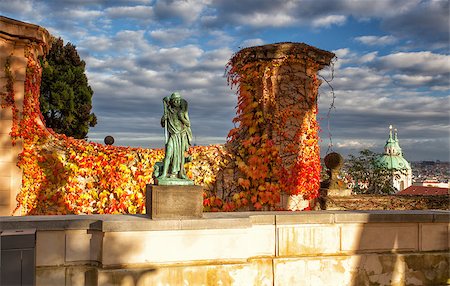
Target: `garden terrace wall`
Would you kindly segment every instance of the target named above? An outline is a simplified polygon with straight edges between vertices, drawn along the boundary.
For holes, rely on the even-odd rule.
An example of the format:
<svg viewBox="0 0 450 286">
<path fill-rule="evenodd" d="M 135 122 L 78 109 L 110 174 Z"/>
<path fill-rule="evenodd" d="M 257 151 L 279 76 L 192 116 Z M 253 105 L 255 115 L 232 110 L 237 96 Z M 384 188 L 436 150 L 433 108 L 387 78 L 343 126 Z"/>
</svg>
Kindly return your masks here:
<svg viewBox="0 0 450 286">
<path fill-rule="evenodd" d="M 317 110 L 317 91 L 320 81 L 317 77 L 317 71 L 330 62 L 333 54 L 304 44 L 294 43 L 283 43 L 245 49 L 237 53 L 230 62 L 229 72 L 231 83 L 238 84 L 239 108 L 235 122 L 239 123 L 239 130 L 231 130 L 230 141 L 226 146 L 194 146 L 188 152 L 194 159 L 186 165 L 188 176 L 205 189 L 204 202 L 205 211 L 262 209 L 269 210 L 290 208 L 283 202 L 283 196 L 298 195 L 298 201 L 307 202 L 318 195 L 320 169 L 316 114 Z M 37 26 L 1 17 L 0 22 L 2 99 L 0 129 L 1 152 L 0 161 L 0 215 L 82 214 L 145 214 L 145 185 L 153 183 L 152 174 L 155 162 L 162 161 L 164 150 L 107 146 L 76 139 L 57 134 L 43 124 L 43 118 L 39 107 L 41 68 L 37 56 L 47 53 L 48 31 Z M 257 125 L 245 125 L 254 121 Z M 273 116 L 269 112 L 273 106 Z"/>
<path fill-rule="evenodd" d="M 48 53 L 49 33 L 38 26 L 0 16 L 0 86 L 1 99 L 0 144 L 0 215 L 79 214 L 102 213 L 145 213 L 145 186 L 152 182 L 153 165 L 162 159 L 165 153 L 160 149 L 150 149 L 107 146 L 74 139 L 54 132 L 45 126 L 39 105 L 41 72 L 38 56 Z M 194 178 L 197 185 L 214 184 L 216 171 L 219 165 L 224 163 L 225 152 L 222 146 L 193 147 L 189 151 L 194 160 L 187 167 L 189 176 Z"/>
<path fill-rule="evenodd" d="M 207 213 L 202 219 L 188 220 L 151 220 L 141 215 L 113 215 L 4 217 L 0 222 L 0 230 L 37 228 L 36 254 L 37 272 L 37 285 L 245 285 L 443 285 L 449 282 L 449 223 L 450 211 L 312 211 L 308 212 L 271 212 Z"/>
<path fill-rule="evenodd" d="M 18 154 L 23 151 L 23 141 L 18 138 L 14 139 L 11 135 L 17 131 L 17 121 L 21 118 L 25 92 L 25 84 L 27 65 L 28 62 L 27 57 L 37 61 L 37 57 L 46 53 L 48 50 L 49 33 L 41 27 L 0 16 L 0 93 L 1 97 L 0 120 L 0 215 L 10 215 L 17 205 L 16 196 L 21 188 L 22 178 L 22 171 L 16 166 L 18 161 Z"/>
</svg>

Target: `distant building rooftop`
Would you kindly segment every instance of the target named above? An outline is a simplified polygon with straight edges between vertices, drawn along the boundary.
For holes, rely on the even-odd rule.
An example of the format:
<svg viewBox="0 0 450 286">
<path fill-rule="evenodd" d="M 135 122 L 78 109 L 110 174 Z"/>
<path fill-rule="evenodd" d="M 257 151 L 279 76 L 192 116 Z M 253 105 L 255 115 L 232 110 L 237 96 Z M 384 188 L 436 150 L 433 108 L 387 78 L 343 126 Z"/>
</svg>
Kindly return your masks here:
<svg viewBox="0 0 450 286">
<path fill-rule="evenodd" d="M 409 186 L 409 187 L 395 194 L 398 195 L 445 195 L 449 194 L 449 189 L 447 188 L 434 187 L 424 186 Z"/>
</svg>

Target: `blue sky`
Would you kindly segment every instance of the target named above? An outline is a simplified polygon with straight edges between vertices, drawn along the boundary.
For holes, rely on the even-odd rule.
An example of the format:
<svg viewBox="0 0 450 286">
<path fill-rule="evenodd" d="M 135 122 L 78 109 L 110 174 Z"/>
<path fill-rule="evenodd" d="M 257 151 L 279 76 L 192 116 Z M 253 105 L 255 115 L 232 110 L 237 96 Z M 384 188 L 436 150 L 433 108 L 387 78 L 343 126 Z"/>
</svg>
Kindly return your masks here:
<svg viewBox="0 0 450 286">
<path fill-rule="evenodd" d="M 230 57 L 241 48 L 278 42 L 303 42 L 335 53 L 334 78 L 331 84 L 334 88 L 336 99 L 328 121 L 327 113 L 332 102 L 331 90 L 324 83 L 320 89 L 319 108 L 321 147 L 323 156 L 330 145 L 328 124 L 332 135 L 333 150 L 346 155 L 367 148 L 378 152 L 382 151 L 391 124 L 398 129 L 400 143 L 407 160 L 449 160 L 450 59 L 449 50 L 449 1 L 391 0 L 343 0 L 339 1 L 311 0 L 230 0 L 165 1 L 145 0 L 56 0 L 42 1 L 20 0 L 0 0 L 0 15 L 39 25 L 76 46 L 82 58 L 86 61 L 89 83 L 94 90 L 93 109 L 99 123 L 88 134 L 89 140 L 101 143 L 106 135 L 112 135 L 116 141 L 115 145 L 151 148 L 162 147 L 164 134 L 159 122 L 162 112 L 162 98 L 177 90 L 189 101 L 195 144 L 200 145 L 224 143 L 235 113 L 236 96 L 227 84 L 224 76 L 225 66 Z M 320 72 L 326 78 L 331 78 L 331 69 Z"/>
</svg>

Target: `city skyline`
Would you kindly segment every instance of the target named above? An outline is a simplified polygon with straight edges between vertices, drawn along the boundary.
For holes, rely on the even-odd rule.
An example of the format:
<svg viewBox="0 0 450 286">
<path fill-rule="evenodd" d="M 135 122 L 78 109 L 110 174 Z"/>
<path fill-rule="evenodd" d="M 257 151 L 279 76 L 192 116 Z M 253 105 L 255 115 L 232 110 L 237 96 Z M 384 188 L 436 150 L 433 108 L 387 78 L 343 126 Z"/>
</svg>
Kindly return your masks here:
<svg viewBox="0 0 450 286">
<path fill-rule="evenodd" d="M 332 150 L 345 155 L 367 148 L 381 153 L 389 133 L 389 124 L 398 129 L 399 142 L 408 161 L 436 160 L 449 161 L 450 58 L 449 53 L 449 1 L 400 0 L 362 1 L 279 0 L 241 1 L 210 0 L 200 1 L 156 1 L 152 0 L 112 1 L 99 0 L 63 1 L 1 0 L 0 15 L 45 27 L 51 34 L 75 45 L 86 66 L 89 83 L 94 90 L 93 111 L 97 116 L 98 124 L 88 132 L 88 140 L 101 143 L 106 135 L 115 137 L 115 145 L 150 148 L 159 148 L 163 146 L 164 134 L 159 124 L 162 113 L 162 98 L 177 90 L 189 101 L 194 141 L 198 145 L 225 143 L 228 131 L 232 128 L 237 96 L 226 83 L 225 65 L 234 53 L 245 47 L 280 42 L 301 42 L 335 53 L 337 57 L 332 67 L 324 70 L 319 74 L 331 82 L 332 89 L 324 82 L 320 90 L 318 119 L 321 126 L 321 149 L 323 158 L 332 141 Z"/>
</svg>

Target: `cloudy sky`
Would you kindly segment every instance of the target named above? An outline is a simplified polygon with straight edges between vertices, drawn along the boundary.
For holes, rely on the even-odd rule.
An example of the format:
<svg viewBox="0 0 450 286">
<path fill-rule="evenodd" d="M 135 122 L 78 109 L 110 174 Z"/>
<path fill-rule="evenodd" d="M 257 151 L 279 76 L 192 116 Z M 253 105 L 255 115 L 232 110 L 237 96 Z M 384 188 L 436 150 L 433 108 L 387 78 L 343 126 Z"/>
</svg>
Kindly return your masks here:
<svg viewBox="0 0 450 286">
<path fill-rule="evenodd" d="M 335 92 L 334 109 L 331 89 L 324 83 L 321 89 L 319 101 L 322 156 L 333 142 L 332 150 L 343 154 L 356 153 L 364 147 L 381 153 L 391 124 L 397 127 L 401 146 L 407 160 L 449 160 L 450 59 L 449 52 L 449 1 L 393 0 L 341 0 L 181 0 L 169 1 L 147 0 L 53 0 L 43 1 L 21 0 L 0 0 L 0 15 L 43 26 L 54 35 L 74 44 L 86 62 L 89 82 L 94 91 L 93 110 L 99 122 L 88 134 L 89 140 L 101 143 L 106 135 L 112 135 L 116 141 L 115 145 L 151 148 L 163 146 L 164 134 L 159 122 L 162 112 L 162 98 L 177 90 L 189 101 L 191 119 L 196 145 L 224 143 L 235 113 L 236 95 L 227 85 L 224 75 L 226 63 L 234 53 L 245 47 L 280 42 L 303 42 L 337 54 L 332 85 Z M 327 79 L 331 79 L 331 69 L 320 73 Z"/>
</svg>

